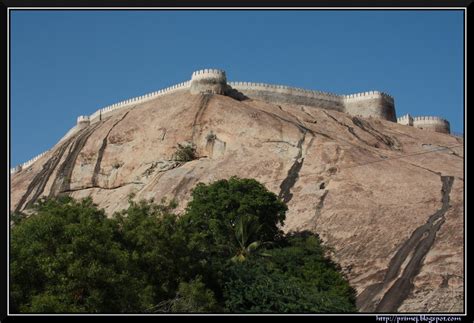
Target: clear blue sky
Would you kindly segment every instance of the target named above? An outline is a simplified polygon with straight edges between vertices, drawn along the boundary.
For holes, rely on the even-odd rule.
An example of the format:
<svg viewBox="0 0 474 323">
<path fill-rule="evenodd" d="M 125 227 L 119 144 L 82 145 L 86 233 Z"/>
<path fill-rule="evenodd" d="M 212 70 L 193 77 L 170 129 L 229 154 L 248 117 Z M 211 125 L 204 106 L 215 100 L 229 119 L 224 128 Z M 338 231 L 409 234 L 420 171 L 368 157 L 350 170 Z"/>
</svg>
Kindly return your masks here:
<svg viewBox="0 0 474 323">
<path fill-rule="evenodd" d="M 398 116 L 408 113 L 415 115 L 438 115 L 449 119 L 453 131 L 463 132 L 463 11 L 319 11 L 12 11 L 11 16 L 11 157 L 12 166 L 23 162 L 52 147 L 75 123 L 78 115 L 89 115 L 104 106 L 166 87 L 189 79 L 193 70 L 205 68 L 220 68 L 226 71 L 229 80 L 274 83 L 343 94 L 373 90 L 384 91 L 394 96 Z"/>
</svg>

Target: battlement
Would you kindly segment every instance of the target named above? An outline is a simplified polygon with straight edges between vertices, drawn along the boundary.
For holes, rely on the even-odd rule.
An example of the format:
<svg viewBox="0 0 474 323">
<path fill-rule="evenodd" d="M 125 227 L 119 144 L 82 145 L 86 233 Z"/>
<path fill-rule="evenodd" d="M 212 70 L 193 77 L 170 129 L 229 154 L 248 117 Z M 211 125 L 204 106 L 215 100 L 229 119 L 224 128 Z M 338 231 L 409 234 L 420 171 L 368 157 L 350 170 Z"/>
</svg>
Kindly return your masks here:
<svg viewBox="0 0 474 323">
<path fill-rule="evenodd" d="M 227 82 L 226 75 L 225 71 L 217 69 L 202 69 L 204 70 L 199 70 L 192 73 L 192 76 L 191 81 L 207 79 L 212 79 L 220 81 L 218 82 L 222 82 L 226 83 Z"/>
<path fill-rule="evenodd" d="M 332 93 L 306 89 L 287 86 L 283 85 L 269 84 L 265 83 L 243 82 L 229 82 L 229 85 L 233 88 L 244 91 L 246 90 L 265 91 L 269 91 L 291 95 L 300 95 L 310 97 L 317 97 L 321 99 L 336 101 L 341 101 L 341 96 Z"/>
<path fill-rule="evenodd" d="M 38 155 L 24 163 L 18 165 L 13 168 L 10 169 L 10 173 L 13 174 L 22 170 L 30 166 L 36 161 L 47 153 L 49 150 L 46 151 Z"/>
<path fill-rule="evenodd" d="M 419 117 L 414 117 L 413 120 L 416 121 L 420 122 L 420 121 L 424 122 L 425 121 L 438 121 L 444 123 L 444 122 L 448 122 L 449 123 L 447 120 L 441 117 L 435 116 L 417 116 Z"/>
<path fill-rule="evenodd" d="M 206 93 L 221 94 L 225 94 L 228 89 L 226 75 L 223 70 L 215 69 L 204 69 L 196 71 L 192 74 L 190 92 L 192 94 Z"/>
<path fill-rule="evenodd" d="M 413 118 L 408 114 L 405 115 L 398 118 L 397 119 L 397 123 L 405 125 L 413 126 Z"/>
<path fill-rule="evenodd" d="M 345 95 L 340 95 L 332 93 L 280 85 L 250 82 L 228 82 L 225 71 L 218 69 L 202 69 L 192 73 L 192 79 L 160 90 L 118 102 L 99 109 L 89 116 L 84 115 L 77 118 L 77 125 L 70 129 L 60 141 L 64 140 L 83 127 L 91 123 L 100 121 L 104 117 L 121 109 L 128 108 L 157 98 L 161 96 L 185 90 L 189 90 L 191 94 L 210 93 L 228 95 L 234 90 L 240 92 L 245 97 L 258 99 L 269 102 L 295 104 L 325 109 L 335 110 L 357 116 L 378 118 L 433 131 L 446 133 L 450 133 L 450 126 L 448 121 L 442 118 L 433 116 L 423 116 L 413 118 L 408 114 L 397 119 L 395 113 L 394 98 L 386 93 L 378 91 L 370 91 Z M 9 170 L 13 174 L 29 166 L 47 152 Z"/>
<path fill-rule="evenodd" d="M 450 134 L 450 126 L 449 122 L 445 119 L 441 117 L 435 116 L 423 116 L 413 117 L 407 114 L 397 119 L 397 123 L 412 126 L 421 129 L 436 132 L 445 133 Z"/>
<path fill-rule="evenodd" d="M 15 167 L 10 169 L 10 174 L 13 174 L 21 171 L 22 169 L 22 165 L 18 165 Z"/>
<path fill-rule="evenodd" d="M 450 126 L 449 122 L 445 119 L 440 117 L 434 116 L 421 116 L 417 117 L 413 117 L 413 126 L 417 128 L 436 132 L 445 133 L 449 134 L 450 132 Z"/>
<path fill-rule="evenodd" d="M 90 121 L 90 117 L 88 116 L 78 116 L 77 121 L 78 126 L 80 124 L 82 124 L 89 125 Z"/>
<path fill-rule="evenodd" d="M 157 98 L 158 97 L 168 94 L 173 93 L 177 91 L 189 89 L 191 81 L 185 81 L 160 90 L 149 93 L 136 97 L 119 102 L 105 107 L 98 110 L 89 116 L 91 122 L 95 122 L 100 120 L 103 117 L 117 110 L 129 107 L 134 105 L 143 103 Z"/>
<path fill-rule="evenodd" d="M 392 104 L 394 104 L 394 98 L 388 94 L 383 92 L 377 91 L 367 91 L 369 92 L 364 92 L 346 95 L 342 95 L 345 101 L 353 101 L 371 99 L 377 98 L 381 98 Z"/>
</svg>

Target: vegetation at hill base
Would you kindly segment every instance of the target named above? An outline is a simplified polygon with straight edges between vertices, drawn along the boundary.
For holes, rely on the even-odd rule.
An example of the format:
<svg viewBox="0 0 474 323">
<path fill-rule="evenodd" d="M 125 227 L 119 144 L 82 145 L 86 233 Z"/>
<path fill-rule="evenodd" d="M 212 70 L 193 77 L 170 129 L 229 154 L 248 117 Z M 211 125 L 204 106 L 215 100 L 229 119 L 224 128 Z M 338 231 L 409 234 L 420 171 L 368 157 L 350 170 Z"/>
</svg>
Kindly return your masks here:
<svg viewBox="0 0 474 323">
<path fill-rule="evenodd" d="M 130 199 L 128 208 L 109 217 L 89 199 L 75 200 L 70 197 L 43 199 L 36 203 L 31 216 L 12 215 L 10 261 L 10 308 L 13 313 L 189 313 L 214 312 L 251 313 L 330 313 L 355 312 L 355 293 L 341 273 L 340 268 L 326 256 L 326 250 L 317 235 L 305 231 L 286 235 L 280 229 L 285 219 L 286 205 L 256 180 L 234 177 L 209 184 L 198 184 L 192 192 L 192 198 L 183 214 L 175 214 L 173 202 L 135 201 Z"/>
</svg>

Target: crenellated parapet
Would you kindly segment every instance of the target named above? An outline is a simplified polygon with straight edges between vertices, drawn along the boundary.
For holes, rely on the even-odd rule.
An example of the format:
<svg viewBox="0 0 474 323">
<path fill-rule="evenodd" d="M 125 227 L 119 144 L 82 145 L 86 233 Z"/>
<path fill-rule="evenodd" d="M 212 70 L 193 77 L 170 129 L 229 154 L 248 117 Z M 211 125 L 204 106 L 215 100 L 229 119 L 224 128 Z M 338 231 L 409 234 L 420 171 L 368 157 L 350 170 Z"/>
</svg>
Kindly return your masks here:
<svg viewBox="0 0 474 323">
<path fill-rule="evenodd" d="M 317 98 L 323 100 L 343 102 L 341 96 L 332 93 L 306 89 L 293 87 L 282 85 L 268 84 L 264 83 L 244 82 L 229 82 L 230 86 L 235 89 L 245 91 L 265 91 L 279 93 L 288 95 L 307 96 L 305 97 Z"/>
<path fill-rule="evenodd" d="M 396 115 L 394 101 L 393 97 L 383 92 L 375 91 L 369 91 L 347 95 L 343 95 L 344 100 L 345 112 L 351 115 L 365 117 L 370 117 L 382 119 L 394 122 L 396 122 Z"/>
<path fill-rule="evenodd" d="M 396 118 L 394 98 L 386 93 L 378 91 L 372 91 L 343 95 L 282 85 L 250 82 L 228 82 L 225 71 L 218 69 L 202 69 L 192 73 L 191 80 L 185 81 L 160 90 L 118 102 L 99 109 L 89 116 L 85 115 L 77 117 L 77 124 L 67 132 L 60 141 L 64 140 L 76 132 L 92 123 L 99 122 L 105 117 L 123 109 L 132 107 L 166 95 L 183 91 L 188 91 L 192 94 L 208 93 L 226 95 L 239 99 L 253 98 L 273 103 L 286 103 L 340 111 L 356 116 L 377 118 L 432 131 L 450 133 L 450 126 L 448 121 L 439 117 L 417 117 L 413 118 L 409 115 Z M 47 152 L 45 152 L 26 162 L 10 170 L 11 174 L 18 172 L 29 166 Z"/>
<path fill-rule="evenodd" d="M 434 121 L 443 122 L 447 122 L 447 120 L 441 117 L 435 116 L 419 116 L 417 117 L 413 117 L 414 122 L 419 122 Z"/>
<path fill-rule="evenodd" d="M 77 123 L 86 123 L 90 122 L 90 117 L 88 116 L 80 115 L 82 116 L 78 116 L 77 121 Z"/>
<path fill-rule="evenodd" d="M 24 163 L 18 165 L 13 168 L 10 169 L 10 174 L 13 174 L 21 171 L 32 165 L 33 163 L 46 154 L 49 150 L 38 155 Z"/>
<path fill-rule="evenodd" d="M 77 126 L 79 129 L 82 128 L 86 127 L 90 125 L 90 117 L 88 116 L 78 116 L 77 121 Z"/>
<path fill-rule="evenodd" d="M 22 169 L 22 165 L 19 165 L 15 166 L 16 167 L 10 169 L 10 174 L 12 174 L 20 172 Z"/>
<path fill-rule="evenodd" d="M 293 104 L 311 106 L 340 111 L 344 111 L 343 99 L 338 95 L 331 93 L 281 85 L 250 82 L 230 82 L 229 84 L 231 88 L 237 90 L 247 97 L 273 103 Z"/>
<path fill-rule="evenodd" d="M 192 74 L 190 90 L 190 94 L 208 93 L 217 94 L 225 94 L 228 88 L 227 84 L 227 80 L 225 71 L 217 69 L 204 69 L 196 71 Z"/>
<path fill-rule="evenodd" d="M 152 100 L 164 95 L 170 94 L 178 91 L 185 90 L 189 89 L 191 81 L 185 81 L 177 84 L 154 92 L 149 93 L 136 97 L 125 100 L 105 107 L 98 110 L 89 116 L 91 122 L 100 121 L 101 118 L 110 114 L 110 113 L 120 109 L 126 108 Z"/>
<path fill-rule="evenodd" d="M 393 97 L 385 93 L 377 91 L 373 91 L 344 95 L 340 95 L 332 93 L 291 87 L 282 85 L 275 85 L 262 83 L 242 82 L 230 82 L 229 85 L 233 88 L 241 92 L 248 97 L 276 103 L 300 104 L 319 108 L 335 110 L 357 116 L 378 118 L 395 122 L 396 117 Z"/>
<path fill-rule="evenodd" d="M 191 81 L 194 81 L 206 79 L 211 79 L 216 80 L 219 82 L 227 82 L 226 75 L 225 71 L 217 69 L 204 69 L 193 72 L 192 75 Z"/>
<path fill-rule="evenodd" d="M 445 119 L 440 117 L 434 116 L 420 116 L 418 117 L 414 117 L 413 120 L 413 126 L 417 128 L 426 130 L 431 131 L 450 134 L 450 123 Z"/>
<path fill-rule="evenodd" d="M 357 101 L 365 100 L 370 99 L 381 98 L 389 103 L 394 104 L 394 98 L 388 94 L 383 92 L 377 91 L 366 91 L 368 92 L 364 92 L 346 95 L 342 95 L 342 96 L 346 102 Z"/>
<path fill-rule="evenodd" d="M 446 119 L 436 116 L 421 116 L 413 117 L 408 114 L 405 115 L 397 119 L 397 123 L 410 126 L 424 130 L 436 132 L 450 134 L 450 123 Z"/>
<path fill-rule="evenodd" d="M 397 119 L 397 123 L 404 125 L 414 126 L 413 125 L 413 118 L 408 114 L 405 115 L 398 118 Z"/>
</svg>

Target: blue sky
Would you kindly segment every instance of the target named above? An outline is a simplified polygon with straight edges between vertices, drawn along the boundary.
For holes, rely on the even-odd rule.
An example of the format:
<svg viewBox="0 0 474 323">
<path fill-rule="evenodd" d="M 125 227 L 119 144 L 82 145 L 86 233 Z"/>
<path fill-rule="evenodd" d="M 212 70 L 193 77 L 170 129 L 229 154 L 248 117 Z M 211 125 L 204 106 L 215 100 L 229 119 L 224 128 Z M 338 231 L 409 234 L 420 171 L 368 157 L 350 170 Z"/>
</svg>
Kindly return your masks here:
<svg viewBox="0 0 474 323">
<path fill-rule="evenodd" d="M 194 70 L 205 68 L 220 68 L 225 70 L 229 80 L 274 83 L 343 94 L 375 90 L 384 91 L 394 96 L 398 116 L 408 113 L 415 115 L 437 115 L 449 119 L 453 131 L 463 132 L 463 70 L 463 11 L 361 11 L 347 10 L 287 11 L 25 11 L 11 11 L 11 124 L 11 158 L 12 166 L 23 162 L 52 147 L 75 123 L 78 115 L 89 115 L 104 106 L 188 80 Z"/>
</svg>

